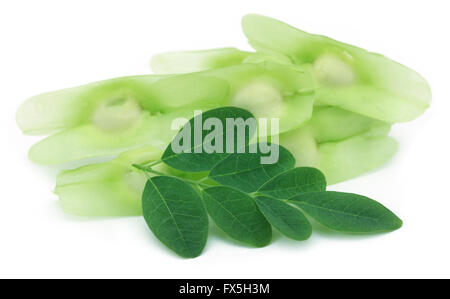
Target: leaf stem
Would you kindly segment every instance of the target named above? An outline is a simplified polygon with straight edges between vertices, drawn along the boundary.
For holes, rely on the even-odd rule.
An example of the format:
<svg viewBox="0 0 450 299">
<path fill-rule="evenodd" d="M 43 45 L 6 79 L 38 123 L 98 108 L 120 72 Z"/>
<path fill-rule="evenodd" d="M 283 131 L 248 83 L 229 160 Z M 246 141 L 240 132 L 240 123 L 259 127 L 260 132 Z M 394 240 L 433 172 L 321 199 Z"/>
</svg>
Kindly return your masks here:
<svg viewBox="0 0 450 299">
<path fill-rule="evenodd" d="M 147 164 L 142 165 L 145 167 L 152 167 L 157 165 L 161 163 L 162 161 L 163 160 L 159 160 L 151 162 Z"/>
<path fill-rule="evenodd" d="M 167 176 L 184 180 L 186 182 L 197 186 L 203 188 L 207 188 L 212 186 L 201 182 L 204 181 L 204 178 L 198 181 L 196 181 L 184 178 L 179 178 L 173 175 L 166 174 L 155 170 L 153 169 L 149 166 L 143 166 L 136 164 L 132 164 L 132 166 L 144 172 L 150 180 L 150 176 L 149 178 L 148 173 L 151 173 L 162 176 Z"/>
<path fill-rule="evenodd" d="M 132 164 L 132 167 L 134 167 L 142 171 L 143 171 L 147 178 L 148 179 L 150 179 L 151 178 L 148 173 L 146 168 L 140 165 L 136 164 Z"/>
<path fill-rule="evenodd" d="M 155 170 L 149 167 L 145 167 L 147 168 L 144 168 L 144 171 L 152 173 L 157 175 L 164 176 L 168 176 L 168 175 L 161 172 Z"/>
</svg>

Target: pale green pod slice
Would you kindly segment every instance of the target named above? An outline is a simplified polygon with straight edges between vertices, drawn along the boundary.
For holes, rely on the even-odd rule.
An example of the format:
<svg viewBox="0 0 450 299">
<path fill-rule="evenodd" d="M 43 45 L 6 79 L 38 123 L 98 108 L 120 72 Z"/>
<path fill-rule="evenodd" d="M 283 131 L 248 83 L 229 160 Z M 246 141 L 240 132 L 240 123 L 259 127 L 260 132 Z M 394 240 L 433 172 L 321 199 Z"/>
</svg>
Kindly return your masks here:
<svg viewBox="0 0 450 299">
<path fill-rule="evenodd" d="M 216 48 L 214 49 L 191 51 L 185 51 L 161 53 L 153 56 L 151 60 L 151 67 L 153 72 L 157 74 L 171 74 L 190 73 L 227 67 L 245 63 L 250 63 L 257 64 L 267 62 L 273 62 L 284 65 L 288 65 L 293 68 L 292 61 L 284 55 L 274 51 L 264 51 L 252 52 L 242 51 L 235 48 Z"/>
<path fill-rule="evenodd" d="M 216 78 L 194 75 L 177 77 L 148 75 L 112 79 L 86 85 L 43 94 L 33 97 L 24 102 L 19 108 L 16 115 L 17 123 L 25 134 L 48 134 L 60 130 L 68 129 L 87 124 L 93 124 L 101 128 L 105 128 L 109 130 L 121 130 L 130 127 L 146 112 L 152 115 L 170 112 L 176 109 L 198 104 L 205 106 L 222 101 L 227 97 L 229 88 L 228 83 Z"/>
<path fill-rule="evenodd" d="M 166 64 L 174 64 L 189 65 L 184 71 L 197 71 L 205 69 L 210 71 L 198 73 L 208 77 L 210 76 L 226 80 L 230 85 L 230 95 L 228 105 L 235 106 L 249 110 L 258 118 L 280 118 L 280 132 L 288 131 L 298 126 L 311 117 L 314 95 L 314 83 L 308 69 L 287 67 L 281 64 L 287 63 L 279 59 L 279 55 L 264 55 L 260 53 L 249 53 L 229 48 L 190 52 L 182 52 L 163 54 L 157 59 L 163 69 Z M 219 66 L 212 63 L 202 64 L 201 68 L 190 67 L 198 61 L 206 61 L 210 56 L 218 59 L 224 63 Z M 240 61 L 227 59 L 230 53 L 239 53 Z M 244 61 L 249 63 L 236 65 Z M 191 56 L 195 57 L 191 62 Z"/>
<path fill-rule="evenodd" d="M 64 212 L 68 214 L 80 216 L 133 216 L 142 214 L 141 201 L 142 194 L 147 178 L 143 172 L 131 166 L 132 163 L 143 163 L 153 161 L 158 159 L 162 153 L 159 149 L 148 146 L 125 153 L 112 161 L 84 166 L 76 169 L 63 171 L 58 174 L 56 184 L 55 192 L 59 197 L 59 201 Z"/>
<path fill-rule="evenodd" d="M 185 51 L 161 53 L 153 56 L 151 60 L 151 67 L 153 72 L 157 74 L 169 74 L 188 73 L 195 72 L 241 64 L 246 57 L 252 53 L 232 48 L 219 48 L 217 49 L 194 51 Z"/>
<path fill-rule="evenodd" d="M 306 125 L 306 126 L 310 128 L 312 134 L 317 143 L 320 143 L 343 140 L 355 136 L 363 134 L 380 135 L 386 135 L 389 133 L 391 125 L 387 123 L 374 119 L 336 107 L 330 106 L 316 106 L 313 111 L 313 115 Z"/>
<path fill-rule="evenodd" d="M 349 138 L 362 135 L 371 136 L 388 136 L 390 129 L 390 125 L 384 122 L 366 117 L 358 114 L 335 107 L 329 106 L 315 106 L 311 119 L 299 128 L 280 135 L 280 144 L 287 147 L 296 157 L 297 166 L 306 166 L 317 167 L 319 159 L 318 147 L 321 143 L 342 141 Z"/>
<path fill-rule="evenodd" d="M 318 148 L 319 162 L 317 166 L 325 175 L 329 185 L 334 184 L 356 177 L 373 170 L 384 164 L 393 157 L 397 150 L 398 146 L 395 140 L 386 136 L 369 136 L 361 135 L 341 141 L 319 144 Z"/>
<path fill-rule="evenodd" d="M 311 118 L 314 101 L 314 83 L 310 74 L 307 70 L 301 68 L 295 69 L 291 68 L 287 68 L 277 63 L 269 62 L 254 64 L 244 64 L 221 69 L 211 70 L 204 73 L 211 76 L 222 79 L 230 83 L 230 96 L 228 105 L 242 108 L 251 112 L 257 119 L 264 118 L 270 120 L 274 118 L 279 118 L 279 133 L 286 132 L 298 127 Z"/>
<path fill-rule="evenodd" d="M 171 140 L 177 131 L 170 128 L 173 120 L 180 117 L 188 118 L 193 116 L 193 112 L 190 110 L 175 113 L 151 116 L 147 113 L 143 113 L 135 124 L 125 130 L 111 130 L 100 128 L 94 124 L 87 124 L 60 132 L 46 138 L 32 146 L 29 152 L 29 158 L 35 163 L 47 165 L 64 163 L 93 157 L 110 156 L 115 156 L 127 150 L 134 149 L 144 145 L 151 145 L 163 149 Z"/>
<path fill-rule="evenodd" d="M 297 129 L 281 134 L 279 138 L 280 140 L 280 144 L 290 151 L 294 157 L 296 162 L 295 166 L 300 167 L 317 167 L 319 163 L 319 158 L 318 145 L 310 129 L 306 126 L 302 126 L 301 128 Z"/>
<path fill-rule="evenodd" d="M 192 118 L 195 109 L 208 109 L 225 104 L 229 94 L 229 84 L 223 80 L 212 77 L 206 77 L 193 74 L 188 76 L 168 77 L 161 80 L 148 80 L 147 84 L 143 81 L 144 77 L 130 77 L 125 81 L 121 79 L 106 81 L 101 84 L 77 88 L 39 96 L 26 102 L 22 107 L 42 106 L 39 115 L 35 114 L 37 120 L 28 123 L 30 131 L 34 129 L 41 131 L 46 120 L 56 120 L 46 127 L 47 131 L 58 129 L 62 130 L 34 145 L 31 149 L 29 155 L 32 161 L 42 164 L 57 164 L 91 157 L 116 155 L 126 150 L 145 145 L 165 146 L 176 132 L 171 126 L 174 119 L 181 118 Z M 65 105 L 55 107 L 68 109 L 61 113 L 53 108 L 52 102 L 64 101 Z M 30 116 L 23 112 L 28 109 L 20 108 L 18 114 L 22 118 Z M 60 98 L 53 95 L 59 94 Z M 52 126 L 57 122 L 58 126 Z"/>
<path fill-rule="evenodd" d="M 75 87 L 42 94 L 32 97 L 20 105 L 16 115 L 16 119 L 19 126 L 25 134 L 34 135 L 44 135 L 53 133 L 57 131 L 74 127 L 82 124 L 89 123 L 94 116 L 96 109 L 101 109 L 107 107 L 118 107 L 125 104 L 129 110 L 141 110 L 135 107 L 148 98 L 149 86 L 158 80 L 168 76 L 160 76 L 150 75 L 148 76 L 137 76 L 112 79 L 93 83 L 82 86 Z"/>
<path fill-rule="evenodd" d="M 252 14 L 244 17 L 242 23 L 244 32 L 252 46 L 259 51 L 277 52 L 283 55 L 295 65 L 309 66 L 318 86 L 315 97 L 318 101 L 390 123 L 409 121 L 417 117 L 427 109 L 431 101 L 431 92 L 428 83 L 416 72 L 379 54 L 374 53 L 318 35 L 309 34 L 276 20 L 266 17 Z"/>
<path fill-rule="evenodd" d="M 67 113 L 60 119 L 62 123 L 66 122 L 63 130 L 37 143 L 30 151 L 30 159 L 41 164 L 57 164 L 92 157 L 115 155 L 124 151 L 144 145 L 151 145 L 163 147 L 170 142 L 177 130 L 172 130 L 172 121 L 178 118 L 192 118 L 194 110 L 207 110 L 223 106 L 235 106 L 245 108 L 261 117 L 280 117 L 280 131 L 286 131 L 299 126 L 311 117 L 313 101 L 312 79 L 308 73 L 284 68 L 275 64 L 265 63 L 260 65 L 250 64 L 234 66 L 217 70 L 161 78 L 148 85 L 137 83 L 135 79 L 129 78 L 128 89 L 122 90 L 112 81 L 102 83 L 101 88 L 90 87 L 88 92 L 84 87 L 78 88 L 83 91 L 66 104 L 75 111 L 82 111 L 74 114 Z M 60 118 L 57 112 L 51 109 L 51 99 L 58 100 L 58 98 L 42 96 L 35 100 L 39 104 L 47 107 L 39 117 L 43 119 Z M 66 101 L 63 96 L 60 101 Z M 73 90 L 67 93 L 72 95 Z"/>
<path fill-rule="evenodd" d="M 373 170 L 383 165 L 393 157 L 397 150 L 397 144 L 395 140 L 386 136 L 386 132 L 377 132 L 378 134 L 371 131 L 360 135 L 337 141 L 318 144 L 313 137 L 310 131 L 304 128 L 302 128 L 280 135 L 280 144 L 290 150 L 295 158 L 297 167 L 313 167 L 317 168 L 323 172 L 329 185 L 351 179 Z"/>
<path fill-rule="evenodd" d="M 396 142 L 387 136 L 390 130 L 389 124 L 334 107 L 315 107 L 312 119 L 299 128 L 280 135 L 280 144 L 290 150 L 294 156 L 298 167 L 306 166 L 318 168 L 325 174 L 328 184 L 332 184 L 353 178 L 377 168 L 386 162 L 395 154 L 397 147 Z"/>
</svg>

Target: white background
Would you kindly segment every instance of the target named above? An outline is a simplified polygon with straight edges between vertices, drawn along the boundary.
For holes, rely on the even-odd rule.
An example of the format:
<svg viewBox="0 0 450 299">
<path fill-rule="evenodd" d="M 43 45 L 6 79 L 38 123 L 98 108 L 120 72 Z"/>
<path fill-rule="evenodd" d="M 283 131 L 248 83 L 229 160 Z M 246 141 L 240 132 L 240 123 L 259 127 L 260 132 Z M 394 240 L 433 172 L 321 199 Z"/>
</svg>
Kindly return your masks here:
<svg viewBox="0 0 450 299">
<path fill-rule="evenodd" d="M 367 278 L 450 277 L 450 197 L 447 191 L 449 184 L 450 72 L 449 1 L 316 1 L 211 1 L 169 1 L 7 1 L 0 1 L 0 73 L 1 119 L 0 250 L 0 277 L 125 278 Z M 308 242 L 294 242 L 277 235 L 270 247 L 253 249 L 231 242 L 214 229 L 203 255 L 195 259 L 181 259 L 159 244 L 141 217 L 114 219 L 85 219 L 63 215 L 53 191 L 57 169 L 34 165 L 27 160 L 27 149 L 38 139 L 22 135 L 14 121 L 15 111 L 21 102 L 35 94 L 118 76 L 148 73 L 150 55 L 169 50 L 187 50 L 231 46 L 250 50 L 240 28 L 240 17 L 251 12 L 275 17 L 309 32 L 322 34 L 384 54 L 418 71 L 429 81 L 433 91 L 433 105 L 423 116 L 413 122 L 395 126 L 392 133 L 400 142 L 400 150 L 393 160 L 381 169 L 365 176 L 331 187 L 335 190 L 365 194 L 385 204 L 404 220 L 404 227 L 394 233 L 368 237 L 344 236 L 319 230 Z"/>
</svg>

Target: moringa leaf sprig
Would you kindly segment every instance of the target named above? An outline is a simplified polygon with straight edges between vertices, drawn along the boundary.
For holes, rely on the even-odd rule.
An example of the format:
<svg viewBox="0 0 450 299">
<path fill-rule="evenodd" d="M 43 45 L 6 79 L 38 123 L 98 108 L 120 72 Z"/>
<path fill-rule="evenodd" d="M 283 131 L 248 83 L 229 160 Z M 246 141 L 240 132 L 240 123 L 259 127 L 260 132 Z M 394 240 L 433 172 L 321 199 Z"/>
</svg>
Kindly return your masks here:
<svg viewBox="0 0 450 299">
<path fill-rule="evenodd" d="M 379 203 L 369 198 L 355 194 L 326 191 L 326 181 L 324 176 L 319 170 L 309 167 L 295 167 L 295 159 L 288 150 L 280 146 L 278 160 L 271 164 L 262 164 L 261 159 L 269 154 L 260 150 L 268 145 L 260 143 L 250 144 L 251 136 L 254 132 L 249 131 L 249 136 L 245 140 L 245 150 L 241 151 L 233 147 L 234 152 L 226 154 L 227 142 L 237 142 L 237 134 L 233 134 L 234 138 L 229 140 L 223 133 L 217 141 L 222 149 L 221 153 L 208 153 L 204 151 L 195 151 L 196 146 L 205 148 L 209 138 L 204 138 L 201 143 L 195 144 L 193 134 L 189 134 L 188 146 L 184 152 L 176 153 L 170 144 L 161 159 L 148 165 L 135 165 L 133 166 L 149 175 L 142 196 L 142 208 L 144 217 L 149 228 L 162 243 L 182 257 L 192 258 L 200 255 L 207 241 L 209 225 L 208 216 L 226 234 L 231 238 L 253 247 L 264 247 L 272 241 L 272 226 L 287 237 L 298 241 L 307 240 L 312 234 L 311 219 L 332 230 L 344 233 L 376 233 L 393 231 L 401 227 L 403 223 L 396 215 Z M 192 118 L 173 139 L 178 141 L 185 137 L 186 130 L 194 134 L 194 129 L 191 125 L 200 120 L 201 127 L 211 117 L 218 119 L 224 128 L 228 119 L 242 118 L 247 119 L 253 117 L 248 111 L 234 107 L 225 107 L 211 110 Z M 201 172 L 206 173 L 201 180 L 184 179 L 173 175 L 161 173 L 151 167 L 160 163 L 164 163 L 175 169 L 185 172 Z M 202 137 L 208 137 L 211 130 L 202 132 Z M 253 145 L 256 152 L 248 152 Z"/>
</svg>

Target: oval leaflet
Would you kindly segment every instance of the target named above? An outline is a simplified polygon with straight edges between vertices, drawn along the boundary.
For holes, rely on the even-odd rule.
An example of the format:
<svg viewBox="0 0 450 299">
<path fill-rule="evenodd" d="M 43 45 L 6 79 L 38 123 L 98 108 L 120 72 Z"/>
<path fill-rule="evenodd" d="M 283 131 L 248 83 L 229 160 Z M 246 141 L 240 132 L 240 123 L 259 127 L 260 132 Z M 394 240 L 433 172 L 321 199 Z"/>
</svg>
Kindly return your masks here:
<svg viewBox="0 0 450 299">
<path fill-rule="evenodd" d="M 142 198 L 142 205 L 144 217 L 149 227 L 158 239 L 168 247 L 181 256 L 192 258 L 200 255 L 206 243 L 208 232 L 208 217 L 206 211 L 199 195 L 192 187 L 182 180 L 173 177 L 163 176 L 159 176 L 149 179 L 145 187 Z"/>
</svg>

